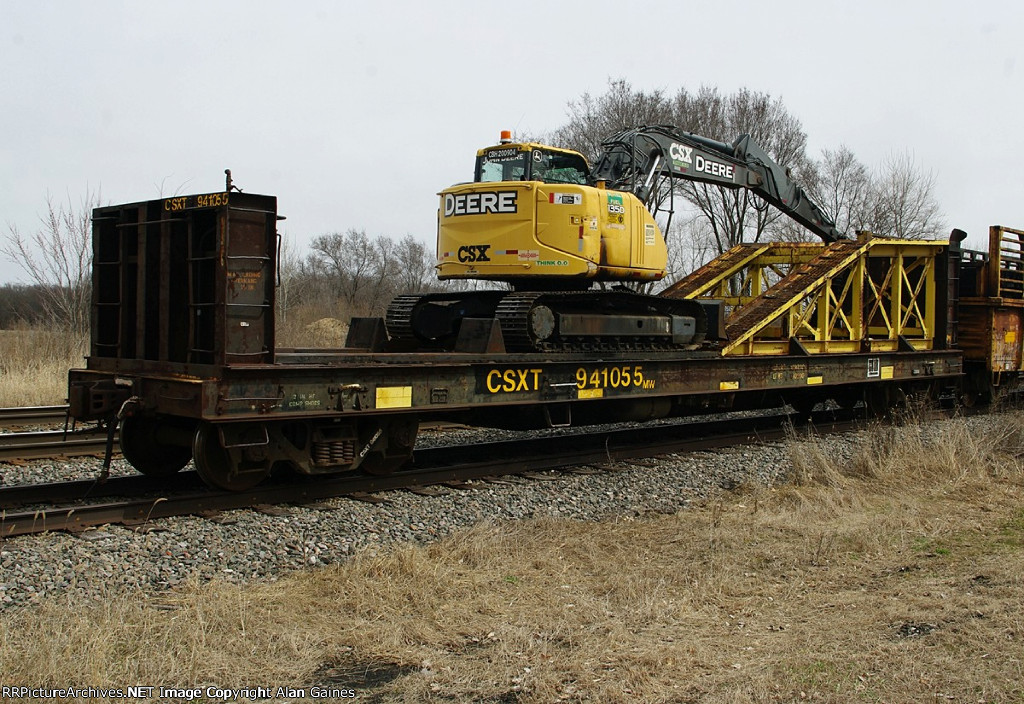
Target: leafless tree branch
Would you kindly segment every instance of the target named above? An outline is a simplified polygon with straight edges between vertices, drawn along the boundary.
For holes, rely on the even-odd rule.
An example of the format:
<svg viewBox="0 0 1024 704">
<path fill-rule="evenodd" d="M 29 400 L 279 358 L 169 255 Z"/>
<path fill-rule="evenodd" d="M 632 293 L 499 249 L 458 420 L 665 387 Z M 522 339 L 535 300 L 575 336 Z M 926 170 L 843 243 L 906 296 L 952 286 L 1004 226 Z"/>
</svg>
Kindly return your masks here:
<svg viewBox="0 0 1024 704">
<path fill-rule="evenodd" d="M 91 210 L 100 204 L 100 194 L 87 190 L 78 207 L 73 206 L 69 195 L 66 203 L 59 203 L 49 194 L 46 199 L 47 207 L 45 214 L 40 217 L 40 228 L 34 233 L 26 236 L 15 224 L 9 224 L 7 233 L 0 247 L 0 254 L 19 267 L 42 293 L 46 316 L 55 326 L 76 336 L 86 335 L 89 328 L 91 292 Z"/>
</svg>

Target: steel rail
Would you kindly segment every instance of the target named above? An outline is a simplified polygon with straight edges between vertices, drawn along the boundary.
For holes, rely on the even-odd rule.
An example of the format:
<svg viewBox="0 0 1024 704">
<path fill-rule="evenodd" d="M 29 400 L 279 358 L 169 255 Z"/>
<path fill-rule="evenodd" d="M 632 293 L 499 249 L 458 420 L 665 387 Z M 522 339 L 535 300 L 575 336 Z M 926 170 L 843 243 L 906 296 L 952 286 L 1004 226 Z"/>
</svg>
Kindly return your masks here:
<svg viewBox="0 0 1024 704">
<path fill-rule="evenodd" d="M 14 484 L 0 487 L 0 511 L 7 511 L 28 505 L 39 506 L 52 506 L 60 502 L 80 502 L 105 498 L 123 497 L 132 498 L 153 494 L 200 489 L 206 487 L 195 471 L 188 471 L 165 477 L 152 477 L 139 474 L 109 477 L 105 480 L 97 478 L 54 483 Z"/>
<path fill-rule="evenodd" d="M 106 430 L 94 426 L 68 432 L 65 437 L 64 431 L 41 431 L 0 433 L 0 462 L 41 459 L 60 457 L 77 457 L 93 455 L 105 452 Z M 421 428 L 439 429 L 467 427 L 460 424 L 437 422 L 421 423 Z M 7 418 L 15 418 L 13 411 L 23 411 L 27 409 L 0 409 L 0 414 L 4 411 L 12 411 Z M 117 443 L 119 428 L 114 435 L 115 440 L 114 449 L 115 455 L 120 454 Z M 65 407 L 39 407 L 40 409 Z M 31 416 L 23 415 L 18 417 L 23 419 Z M 39 418 L 46 417 L 40 412 Z"/>
<path fill-rule="evenodd" d="M 68 406 L 64 405 L 55 405 L 51 406 L 13 407 L 0 407 L 0 428 L 24 427 L 34 425 L 48 425 L 61 422 L 66 418 Z"/>
<path fill-rule="evenodd" d="M 416 450 L 412 467 L 381 476 L 355 475 L 334 475 L 267 483 L 245 492 L 216 492 L 201 488 L 183 489 L 182 481 L 196 488 L 194 472 L 176 474 L 175 491 L 120 501 L 14 511 L 0 510 L 0 538 L 50 531 L 76 531 L 91 526 L 113 523 L 136 525 L 166 517 L 245 508 L 265 504 L 300 504 L 347 495 L 562 468 L 574 465 L 599 465 L 622 460 L 784 439 L 789 431 L 782 416 L 648 426 L 591 433 Z M 92 482 L 77 482 L 77 488 L 102 498 L 103 486 Z M 857 424 L 842 421 L 818 429 L 825 432 L 843 432 Z M 29 492 L 25 487 L 9 487 L 0 492 L 0 505 L 7 505 L 10 490 Z"/>
<path fill-rule="evenodd" d="M 0 433 L 0 461 L 40 459 L 58 457 L 76 457 L 95 454 L 104 452 L 106 443 L 106 430 L 97 428 L 85 429 L 65 432 L 61 430 L 32 432 Z"/>
</svg>

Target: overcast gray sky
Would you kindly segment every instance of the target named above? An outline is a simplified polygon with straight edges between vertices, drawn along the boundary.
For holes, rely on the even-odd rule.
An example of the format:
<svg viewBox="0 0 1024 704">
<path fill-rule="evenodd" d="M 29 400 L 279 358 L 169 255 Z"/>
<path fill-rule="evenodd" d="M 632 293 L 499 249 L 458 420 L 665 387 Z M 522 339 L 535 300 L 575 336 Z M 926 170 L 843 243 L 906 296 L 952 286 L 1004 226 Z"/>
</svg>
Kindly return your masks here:
<svg viewBox="0 0 1024 704">
<path fill-rule="evenodd" d="M 812 155 L 844 143 L 869 167 L 905 149 L 937 177 L 937 194 L 950 224 L 969 231 L 971 245 L 982 246 L 990 223 L 1024 228 L 1023 115 L 1024 111 L 1024 4 L 986 0 L 749 2 L 703 1 L 624 2 L 535 0 L 511 2 L 300 2 L 181 0 L 170 2 L 0 0 L 0 236 L 13 224 L 26 234 L 36 231 L 48 195 L 77 205 L 88 190 L 100 191 L 105 204 L 221 190 L 226 167 L 245 191 L 278 195 L 282 233 L 303 250 L 314 235 L 349 229 L 434 241 L 437 190 L 470 178 L 476 149 L 495 142 L 501 129 L 540 135 L 566 122 L 568 100 L 605 91 L 610 79 L 627 79 L 635 88 L 675 90 L 708 84 L 728 93 L 744 87 L 778 96 L 805 127 Z M 0 283 L 22 279 L 16 266 L 0 260 Z"/>
</svg>

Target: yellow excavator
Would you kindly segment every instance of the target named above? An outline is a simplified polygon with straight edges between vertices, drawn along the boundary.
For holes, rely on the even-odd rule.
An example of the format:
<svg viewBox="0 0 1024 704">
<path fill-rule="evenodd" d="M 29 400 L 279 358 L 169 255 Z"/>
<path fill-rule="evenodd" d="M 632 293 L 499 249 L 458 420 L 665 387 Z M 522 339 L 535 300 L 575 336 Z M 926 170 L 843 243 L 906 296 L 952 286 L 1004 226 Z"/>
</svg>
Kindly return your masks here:
<svg viewBox="0 0 1024 704">
<path fill-rule="evenodd" d="M 503 132 L 499 144 L 478 150 L 473 182 L 453 186 L 440 193 L 437 246 L 438 278 L 483 280 L 505 283 L 508 289 L 398 296 L 389 307 L 386 320 L 391 339 L 411 341 L 419 348 L 451 349 L 466 318 L 497 318 L 507 351 L 556 351 L 695 348 L 713 333 L 701 303 L 635 293 L 624 284 L 656 281 L 664 277 L 667 260 L 666 242 L 653 215 L 661 200 L 672 195 L 670 180 L 682 179 L 750 190 L 829 242 L 845 237 L 780 166 L 745 134 L 729 145 L 670 126 L 660 125 L 625 130 L 604 141 L 594 168 L 578 152 L 536 143 L 512 143 L 509 132 Z"/>
</svg>

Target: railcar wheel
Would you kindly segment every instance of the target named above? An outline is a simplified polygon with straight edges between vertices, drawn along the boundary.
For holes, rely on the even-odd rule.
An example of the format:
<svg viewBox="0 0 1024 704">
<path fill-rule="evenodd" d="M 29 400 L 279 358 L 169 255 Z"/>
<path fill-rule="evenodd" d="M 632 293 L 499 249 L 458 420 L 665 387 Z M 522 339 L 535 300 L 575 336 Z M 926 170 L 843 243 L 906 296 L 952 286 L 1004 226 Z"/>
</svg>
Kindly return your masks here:
<svg viewBox="0 0 1024 704">
<path fill-rule="evenodd" d="M 144 475 L 156 477 L 164 477 L 173 475 L 182 469 L 192 457 L 191 448 L 187 446 L 171 445 L 161 442 L 158 436 L 162 423 L 159 419 L 139 416 L 128 416 L 122 421 L 119 437 L 119 447 L 124 458 L 137 470 Z"/>
<path fill-rule="evenodd" d="M 214 424 L 202 423 L 197 429 L 193 444 L 193 455 L 198 475 L 211 487 L 228 491 L 242 491 L 252 488 L 265 479 L 268 473 L 267 468 L 261 465 L 245 471 L 235 462 L 227 448 L 223 447 L 218 429 Z"/>
</svg>

